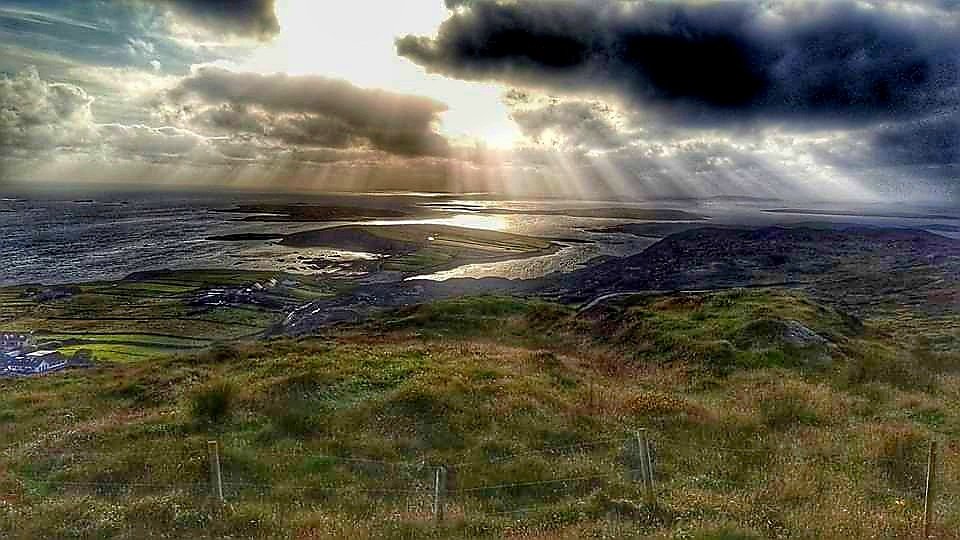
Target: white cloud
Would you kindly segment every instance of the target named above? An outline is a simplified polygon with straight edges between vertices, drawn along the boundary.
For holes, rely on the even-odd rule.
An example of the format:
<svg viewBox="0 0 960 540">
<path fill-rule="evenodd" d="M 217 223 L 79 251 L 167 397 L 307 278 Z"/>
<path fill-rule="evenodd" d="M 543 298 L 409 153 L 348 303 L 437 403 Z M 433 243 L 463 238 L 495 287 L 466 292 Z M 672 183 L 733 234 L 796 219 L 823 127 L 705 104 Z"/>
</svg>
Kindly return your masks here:
<svg viewBox="0 0 960 540">
<path fill-rule="evenodd" d="M 92 98 L 80 87 L 68 84 L 52 83 L 41 80 L 36 69 L 31 68 L 13 78 L 7 77 L 0 78 L 0 152 L 5 152 L 12 148 L 37 149 L 65 146 L 83 146 L 92 143 L 96 137 L 96 131 L 91 110 Z"/>
</svg>

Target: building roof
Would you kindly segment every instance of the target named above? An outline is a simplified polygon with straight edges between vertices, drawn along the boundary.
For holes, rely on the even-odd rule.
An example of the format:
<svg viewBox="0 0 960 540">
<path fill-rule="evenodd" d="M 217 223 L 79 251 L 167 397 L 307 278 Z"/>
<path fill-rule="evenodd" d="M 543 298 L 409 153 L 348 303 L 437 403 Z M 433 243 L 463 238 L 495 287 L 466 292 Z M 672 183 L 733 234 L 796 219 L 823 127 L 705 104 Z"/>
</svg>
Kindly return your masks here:
<svg viewBox="0 0 960 540">
<path fill-rule="evenodd" d="M 44 358 L 53 355 L 58 355 L 60 352 L 53 350 L 39 350 L 34 352 L 29 353 L 25 356 L 33 358 Z"/>
<path fill-rule="evenodd" d="M 68 362 L 66 357 L 58 356 L 56 358 L 42 357 L 21 356 L 21 357 L 11 359 L 7 363 L 7 369 L 13 371 L 34 370 L 39 368 L 45 363 L 50 367 L 60 367 L 65 366 Z"/>
</svg>

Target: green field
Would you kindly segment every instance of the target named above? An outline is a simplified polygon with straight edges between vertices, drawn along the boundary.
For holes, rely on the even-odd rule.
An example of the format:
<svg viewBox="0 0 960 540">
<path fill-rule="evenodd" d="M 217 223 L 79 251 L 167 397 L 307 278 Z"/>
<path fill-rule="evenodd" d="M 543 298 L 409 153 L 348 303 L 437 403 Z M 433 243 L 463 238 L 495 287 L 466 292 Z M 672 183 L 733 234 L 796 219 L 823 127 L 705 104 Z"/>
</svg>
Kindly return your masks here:
<svg viewBox="0 0 960 540">
<path fill-rule="evenodd" d="M 912 318 L 913 337 L 890 332 L 897 318 L 860 321 L 792 291 L 766 290 L 626 298 L 584 313 L 556 304 L 497 297 L 464 298 L 391 311 L 367 322 L 303 340 L 275 339 L 23 380 L 0 382 L 0 532 L 10 538 L 601 538 L 917 538 L 923 507 L 923 488 L 928 444 L 940 442 L 934 534 L 939 538 L 958 538 L 960 523 L 960 352 L 954 342 L 917 339 L 918 334 L 951 335 L 951 321 Z M 656 472 L 655 501 L 647 501 L 637 477 L 639 458 L 634 436 L 644 428 L 653 447 Z M 222 507 L 209 499 L 207 440 L 219 440 L 227 503 Z M 446 516 L 438 525 L 431 514 L 436 467 L 446 466 Z"/>
<path fill-rule="evenodd" d="M 67 355 L 71 355 L 80 350 L 90 351 L 96 361 L 105 362 L 132 362 L 149 360 L 165 354 L 169 354 L 172 349 L 179 350 L 186 350 L 187 348 L 160 347 L 147 343 L 136 345 L 105 342 L 91 342 L 78 345 L 59 347 L 58 350 Z"/>
<path fill-rule="evenodd" d="M 332 289 L 309 278 L 273 272 L 255 272 L 212 270 L 155 271 L 114 282 L 96 282 L 77 285 L 69 297 L 41 302 L 32 294 L 43 287 L 13 287 L 0 289 L 0 331 L 33 332 L 37 342 L 61 342 L 59 350 L 70 355 L 81 348 L 93 352 L 96 361 L 127 362 L 144 360 L 178 351 L 186 352 L 207 347 L 216 342 L 241 340 L 259 336 L 283 315 L 283 309 L 253 305 L 197 306 L 190 303 L 199 293 L 209 289 L 246 286 L 271 279 L 297 281 L 297 286 L 278 288 L 267 296 L 276 303 L 293 306 L 333 294 Z"/>
</svg>

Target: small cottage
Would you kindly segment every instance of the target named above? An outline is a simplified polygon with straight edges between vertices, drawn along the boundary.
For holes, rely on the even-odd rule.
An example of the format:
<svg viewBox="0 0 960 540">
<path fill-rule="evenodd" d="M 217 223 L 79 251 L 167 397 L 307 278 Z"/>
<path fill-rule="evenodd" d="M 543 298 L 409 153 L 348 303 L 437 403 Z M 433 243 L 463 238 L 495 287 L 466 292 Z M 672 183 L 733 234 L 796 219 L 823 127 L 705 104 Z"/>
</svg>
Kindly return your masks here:
<svg viewBox="0 0 960 540">
<path fill-rule="evenodd" d="M 17 333 L 2 333 L 0 336 L 0 352 L 20 350 L 24 349 L 28 345 L 30 340 L 29 335 Z"/>
<path fill-rule="evenodd" d="M 9 359 L 6 364 L 6 369 L 8 373 L 15 375 L 39 375 L 48 373 L 66 368 L 68 363 L 68 359 L 57 351 L 37 351 Z"/>
</svg>

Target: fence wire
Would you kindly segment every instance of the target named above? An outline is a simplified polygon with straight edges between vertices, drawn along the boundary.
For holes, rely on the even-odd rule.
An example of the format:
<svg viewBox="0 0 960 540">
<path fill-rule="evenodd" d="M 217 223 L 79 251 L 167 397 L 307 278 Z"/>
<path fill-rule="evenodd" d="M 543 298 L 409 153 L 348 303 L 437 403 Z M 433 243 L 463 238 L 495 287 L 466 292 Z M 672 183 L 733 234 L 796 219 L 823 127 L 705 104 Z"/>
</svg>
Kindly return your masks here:
<svg viewBox="0 0 960 540">
<path fill-rule="evenodd" d="M 827 471 L 851 477 L 865 470 L 884 479 L 883 489 L 872 488 L 849 498 L 843 511 L 867 519 L 871 514 L 865 503 L 870 496 L 898 500 L 913 519 L 920 520 L 928 463 L 915 451 L 884 455 L 861 448 L 847 453 L 806 451 L 801 444 L 784 447 L 735 447 L 679 440 L 649 432 L 651 470 L 646 471 L 636 436 L 603 438 L 566 445 L 524 450 L 482 459 L 465 459 L 446 465 L 435 458 L 393 460 L 312 452 L 308 449 L 260 451 L 246 446 L 220 448 L 222 494 L 229 501 L 255 499 L 277 504 L 361 505 L 366 500 L 378 500 L 379 510 L 418 519 L 438 519 L 438 515 L 522 519 L 574 509 L 588 509 L 597 514 L 615 514 L 619 528 L 622 514 L 630 515 L 648 501 L 668 500 L 672 506 L 695 494 L 718 515 L 735 515 L 731 508 L 738 502 L 721 497 L 730 486 L 742 486 L 758 500 L 788 488 L 783 477 L 792 475 L 813 476 L 813 483 L 826 481 L 810 471 Z M 164 451 L 161 445 L 144 454 L 120 453 L 136 463 L 121 463 L 121 470 L 95 468 L 102 458 L 116 456 L 109 451 L 32 448 L 7 449 L 2 454 L 9 459 L 25 460 L 24 473 L 0 470 L 0 489 L 16 488 L 46 496 L 74 491 L 112 498 L 140 492 L 169 492 L 216 499 L 207 452 Z M 942 451 L 934 467 L 940 495 L 932 504 L 934 513 L 942 513 L 958 503 L 960 453 L 955 443 L 940 444 Z M 294 471 L 281 477 L 298 478 L 293 482 L 265 482 L 260 479 L 275 474 L 254 470 L 248 460 L 264 456 L 290 458 L 280 466 Z M 800 502 L 824 512 L 835 511 L 836 502 L 814 497 Z M 114 481 L 109 478 L 132 474 L 135 466 L 142 467 L 143 481 Z M 527 458 L 538 458 L 554 467 L 547 470 L 526 470 Z M 303 473 L 306 462 L 320 463 L 320 473 Z M 771 528 L 762 515 L 747 525 Z M 181 461 L 150 464 L 152 459 L 173 457 Z M 88 466 L 100 480 L 84 478 Z M 325 475 L 338 477 L 337 483 L 323 479 Z M 625 501 L 625 509 L 609 501 Z M 648 488 L 645 474 L 653 481 Z"/>
</svg>

